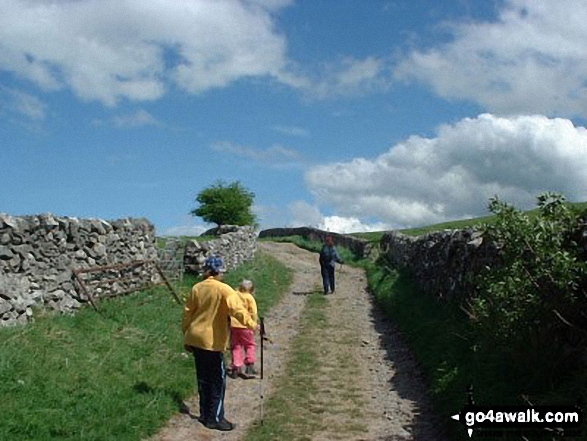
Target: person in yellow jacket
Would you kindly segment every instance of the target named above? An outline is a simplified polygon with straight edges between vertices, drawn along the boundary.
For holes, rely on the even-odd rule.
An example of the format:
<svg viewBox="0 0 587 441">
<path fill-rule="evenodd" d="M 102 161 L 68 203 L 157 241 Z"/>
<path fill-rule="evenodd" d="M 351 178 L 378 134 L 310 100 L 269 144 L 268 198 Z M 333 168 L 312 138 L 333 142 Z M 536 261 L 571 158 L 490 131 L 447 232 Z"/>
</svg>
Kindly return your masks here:
<svg viewBox="0 0 587 441">
<path fill-rule="evenodd" d="M 231 356 L 232 354 L 231 378 L 236 378 L 239 376 L 246 379 L 254 377 L 256 373 L 254 369 L 256 345 L 255 342 L 254 332 L 241 324 L 237 319 L 231 317 Z M 252 317 L 257 321 L 257 305 L 254 296 L 255 289 L 252 281 L 248 280 L 243 280 L 239 286 L 237 292 L 240 296 L 243 303 Z M 243 374 L 243 363 L 246 368 Z"/>
<path fill-rule="evenodd" d="M 184 348 L 194 355 L 200 405 L 200 414 L 199 421 L 208 428 L 224 431 L 231 431 L 237 426 L 226 419 L 224 413 L 224 401 L 226 386 L 226 371 L 223 353 L 227 350 L 229 338 L 229 317 L 233 317 L 249 329 L 253 330 L 257 328 L 257 322 L 248 312 L 237 293 L 228 285 L 222 282 L 223 274 L 225 270 L 223 260 L 219 257 L 212 256 L 206 259 L 204 266 L 204 280 L 194 285 L 185 305 L 182 322 L 182 329 L 184 336 Z"/>
</svg>

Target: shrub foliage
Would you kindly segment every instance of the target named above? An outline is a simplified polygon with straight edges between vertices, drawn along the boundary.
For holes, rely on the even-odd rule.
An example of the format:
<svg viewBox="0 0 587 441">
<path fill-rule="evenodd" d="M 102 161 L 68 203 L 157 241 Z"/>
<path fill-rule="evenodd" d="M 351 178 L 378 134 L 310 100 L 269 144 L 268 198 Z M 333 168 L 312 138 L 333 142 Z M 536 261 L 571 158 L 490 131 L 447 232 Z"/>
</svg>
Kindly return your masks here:
<svg viewBox="0 0 587 441">
<path fill-rule="evenodd" d="M 500 345 L 506 348 L 518 366 L 532 367 L 535 362 L 546 363 L 554 371 L 563 364 L 568 368 L 581 362 L 579 355 L 584 352 L 587 345 L 587 269 L 582 248 L 576 242 L 581 217 L 566 204 L 562 195 L 554 193 L 545 193 L 538 197 L 538 215 L 530 216 L 501 201 L 497 197 L 490 200 L 489 209 L 497 218 L 495 223 L 484 227 L 486 236 L 500 247 L 500 262 L 494 268 L 487 268 L 476 277 L 477 292 L 470 301 L 467 308 L 486 345 Z"/>
</svg>

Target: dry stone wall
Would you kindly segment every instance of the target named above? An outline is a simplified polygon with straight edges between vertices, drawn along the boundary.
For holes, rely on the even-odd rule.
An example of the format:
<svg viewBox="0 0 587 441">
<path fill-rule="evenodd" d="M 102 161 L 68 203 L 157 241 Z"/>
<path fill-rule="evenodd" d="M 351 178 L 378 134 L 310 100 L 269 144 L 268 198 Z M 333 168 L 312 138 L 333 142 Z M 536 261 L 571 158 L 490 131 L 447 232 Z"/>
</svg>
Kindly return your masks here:
<svg viewBox="0 0 587 441">
<path fill-rule="evenodd" d="M 207 241 L 192 240 L 187 243 L 185 248 L 184 261 L 185 271 L 190 273 L 203 274 L 203 265 L 207 257 L 214 255 L 219 256 L 223 258 L 226 266 L 229 270 L 235 268 L 241 264 L 254 258 L 257 248 L 257 235 L 253 227 L 247 226 L 242 227 L 232 226 L 222 226 L 222 227 L 207 231 L 204 235 L 216 235 L 218 238 Z"/>
<path fill-rule="evenodd" d="M 259 238 L 279 237 L 296 236 L 300 236 L 313 241 L 324 241 L 324 238 L 329 235 L 333 238 L 333 242 L 335 246 L 341 246 L 349 249 L 359 258 L 369 257 L 375 250 L 370 242 L 366 240 L 347 235 L 325 231 L 310 227 L 298 227 L 296 228 L 277 228 L 264 230 L 259 233 Z"/>
<path fill-rule="evenodd" d="M 486 266 L 492 267 L 498 263 L 498 249 L 495 244 L 490 242 L 483 236 L 482 232 L 471 229 L 464 230 L 448 230 L 426 234 L 418 237 L 408 236 L 395 231 L 385 233 L 380 242 L 382 257 L 393 266 L 402 269 L 408 269 L 413 275 L 416 282 L 423 291 L 440 298 L 448 299 L 456 295 L 465 295 L 471 287 L 468 282 L 468 275 L 476 273 Z"/>
<path fill-rule="evenodd" d="M 25 323 L 33 317 L 33 307 L 45 307 L 63 312 L 72 312 L 88 300 L 74 279 L 73 270 L 98 266 L 106 266 L 140 260 L 154 260 L 157 256 L 153 224 L 145 219 L 122 219 L 109 222 L 98 219 L 79 219 L 71 217 L 58 217 L 51 214 L 17 217 L 0 213 L 0 326 Z M 136 267 L 129 270 L 129 281 L 109 284 L 92 292 L 95 297 L 116 294 L 156 280 L 157 275 L 147 267 Z"/>
</svg>

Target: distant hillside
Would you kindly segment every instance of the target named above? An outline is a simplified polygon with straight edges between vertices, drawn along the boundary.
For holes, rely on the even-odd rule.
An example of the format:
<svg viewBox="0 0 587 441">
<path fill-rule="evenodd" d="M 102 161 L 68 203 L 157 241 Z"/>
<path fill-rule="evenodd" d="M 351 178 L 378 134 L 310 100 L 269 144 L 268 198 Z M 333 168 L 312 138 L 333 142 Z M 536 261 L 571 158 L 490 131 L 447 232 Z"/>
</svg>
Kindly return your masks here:
<svg viewBox="0 0 587 441">
<path fill-rule="evenodd" d="M 495 217 L 492 215 L 488 216 L 452 221 L 419 227 L 399 230 L 401 233 L 414 236 L 422 235 L 430 232 L 441 231 L 447 229 L 462 229 L 489 223 L 493 222 Z M 376 232 L 356 233 L 350 233 L 353 236 L 366 239 L 372 242 L 378 242 L 386 231 L 380 231 Z M 568 203 L 568 205 L 572 207 L 578 212 L 587 210 L 587 202 L 579 202 L 577 203 Z M 531 214 L 537 213 L 538 209 L 526 211 Z"/>
</svg>

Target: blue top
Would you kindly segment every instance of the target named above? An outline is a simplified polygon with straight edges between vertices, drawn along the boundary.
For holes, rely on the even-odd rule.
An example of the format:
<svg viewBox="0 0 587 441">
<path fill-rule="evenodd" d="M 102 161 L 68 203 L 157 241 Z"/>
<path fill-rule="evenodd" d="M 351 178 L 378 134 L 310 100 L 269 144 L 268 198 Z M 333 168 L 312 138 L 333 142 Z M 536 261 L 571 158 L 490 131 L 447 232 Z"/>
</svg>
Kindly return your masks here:
<svg viewBox="0 0 587 441">
<path fill-rule="evenodd" d="M 334 246 L 323 245 L 323 246 L 320 252 L 320 257 L 319 261 L 321 266 L 326 265 L 335 266 L 336 262 L 340 263 L 344 263 Z"/>
</svg>

